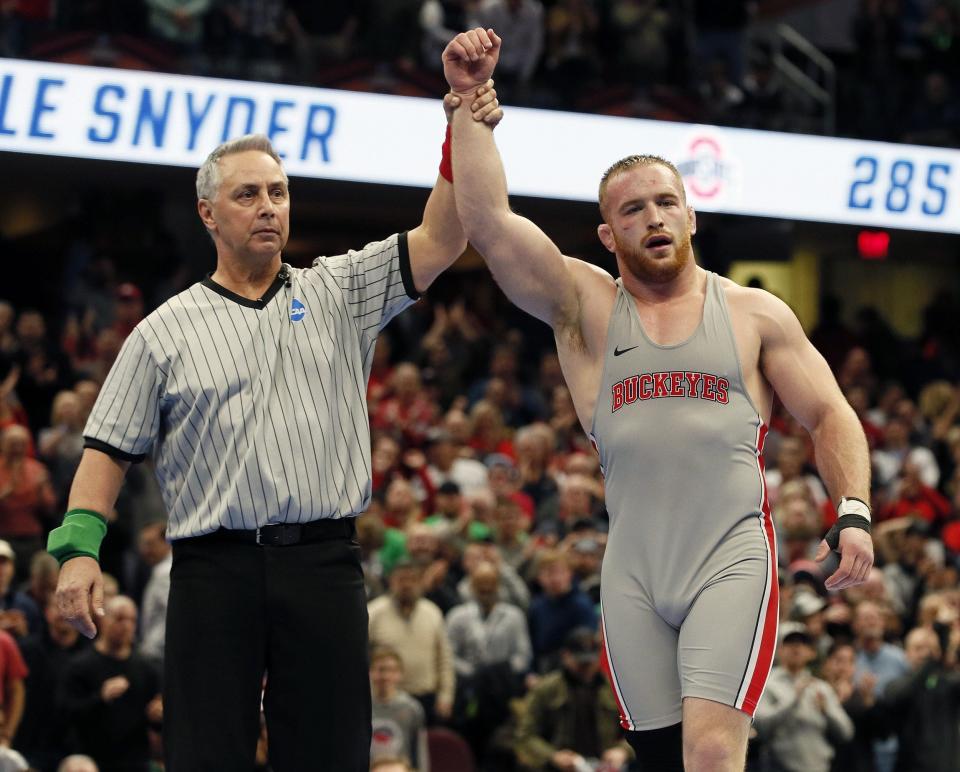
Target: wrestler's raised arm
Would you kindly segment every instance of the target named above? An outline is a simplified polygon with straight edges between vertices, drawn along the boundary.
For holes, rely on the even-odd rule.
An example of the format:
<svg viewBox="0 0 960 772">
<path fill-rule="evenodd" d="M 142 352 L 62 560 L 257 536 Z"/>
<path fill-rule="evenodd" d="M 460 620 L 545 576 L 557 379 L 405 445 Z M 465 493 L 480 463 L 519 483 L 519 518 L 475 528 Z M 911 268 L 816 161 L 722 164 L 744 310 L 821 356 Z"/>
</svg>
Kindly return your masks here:
<svg viewBox="0 0 960 772">
<path fill-rule="evenodd" d="M 470 114 L 464 105 L 455 113 L 453 123 L 453 164 L 457 210 L 467 238 L 482 255 L 505 293 L 516 305 L 554 328 L 578 327 L 580 314 L 579 300 L 572 259 L 564 257 L 558 248 L 534 223 L 512 212 L 509 207 L 503 165 L 489 127 L 470 119 Z M 447 46 L 443 58 L 445 76 L 453 92 L 460 95 L 465 106 L 473 102 L 475 87 L 471 72 L 499 56 L 501 41 L 493 30 L 476 29 L 459 35 Z"/>
</svg>

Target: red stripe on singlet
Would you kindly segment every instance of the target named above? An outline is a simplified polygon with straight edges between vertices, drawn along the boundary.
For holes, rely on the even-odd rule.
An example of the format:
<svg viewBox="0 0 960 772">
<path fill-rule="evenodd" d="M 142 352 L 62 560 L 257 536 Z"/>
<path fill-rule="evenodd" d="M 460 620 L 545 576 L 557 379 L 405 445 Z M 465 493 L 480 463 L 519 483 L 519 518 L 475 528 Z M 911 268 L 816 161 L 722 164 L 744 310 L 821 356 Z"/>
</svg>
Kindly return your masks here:
<svg viewBox="0 0 960 772">
<path fill-rule="evenodd" d="M 775 536 L 764 473 L 763 445 L 768 431 L 766 425 L 761 423 L 757 444 L 757 456 L 762 485 L 761 520 L 769 553 L 769 577 L 770 589 L 763 615 L 760 647 L 749 685 L 741 709 L 752 717 L 762 694 L 771 668 L 777 641 L 779 601 L 779 591 L 777 579 L 777 560 Z"/>
<path fill-rule="evenodd" d="M 601 648 L 600 667 L 605 674 L 609 682 L 616 701 L 620 717 L 620 724 L 623 729 L 628 730 L 635 730 L 635 726 L 629 717 L 620 696 L 620 691 L 609 659 L 608 654 L 602 608 L 601 606 L 601 625 L 600 623 Z"/>
</svg>

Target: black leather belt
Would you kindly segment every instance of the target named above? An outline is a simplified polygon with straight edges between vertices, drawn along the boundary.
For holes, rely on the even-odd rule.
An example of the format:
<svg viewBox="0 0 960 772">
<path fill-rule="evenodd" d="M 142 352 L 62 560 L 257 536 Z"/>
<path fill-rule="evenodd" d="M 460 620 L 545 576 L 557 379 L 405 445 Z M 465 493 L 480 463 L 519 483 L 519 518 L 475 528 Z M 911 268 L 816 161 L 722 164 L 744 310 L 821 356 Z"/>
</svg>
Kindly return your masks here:
<svg viewBox="0 0 960 772">
<path fill-rule="evenodd" d="M 202 538 L 234 541 L 262 546 L 287 546 L 318 541 L 355 538 L 356 534 L 356 517 L 346 517 L 335 519 L 322 519 L 300 524 L 270 524 L 251 530 L 226 529 L 222 528 Z"/>
</svg>

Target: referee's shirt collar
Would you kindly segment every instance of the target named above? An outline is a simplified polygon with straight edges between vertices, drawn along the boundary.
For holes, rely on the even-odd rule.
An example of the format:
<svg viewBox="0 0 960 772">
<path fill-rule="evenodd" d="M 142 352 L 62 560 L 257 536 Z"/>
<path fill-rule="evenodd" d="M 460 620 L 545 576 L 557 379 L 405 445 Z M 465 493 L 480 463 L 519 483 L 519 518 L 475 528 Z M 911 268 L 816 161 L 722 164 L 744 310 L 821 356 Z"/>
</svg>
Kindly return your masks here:
<svg viewBox="0 0 960 772">
<path fill-rule="evenodd" d="M 290 270 L 284 263 L 274 280 L 260 299 L 254 300 L 244 297 L 224 287 L 212 279 L 213 272 L 209 272 L 201 284 L 231 301 L 243 306 L 256 309 L 262 309 L 266 307 L 283 285 L 285 280 L 282 276 L 284 269 Z"/>
</svg>

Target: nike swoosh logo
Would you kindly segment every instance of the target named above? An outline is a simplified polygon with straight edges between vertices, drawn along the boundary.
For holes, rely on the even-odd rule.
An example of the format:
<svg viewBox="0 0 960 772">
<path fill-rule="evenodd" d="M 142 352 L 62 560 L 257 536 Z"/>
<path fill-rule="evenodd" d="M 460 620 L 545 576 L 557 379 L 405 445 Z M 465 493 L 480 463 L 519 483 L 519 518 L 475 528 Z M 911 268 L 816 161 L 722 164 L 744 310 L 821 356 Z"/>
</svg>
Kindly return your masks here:
<svg viewBox="0 0 960 772">
<path fill-rule="evenodd" d="M 620 350 L 619 347 L 615 347 L 614 356 L 619 356 L 628 352 L 638 347 L 637 345 L 631 347 Z"/>
</svg>

